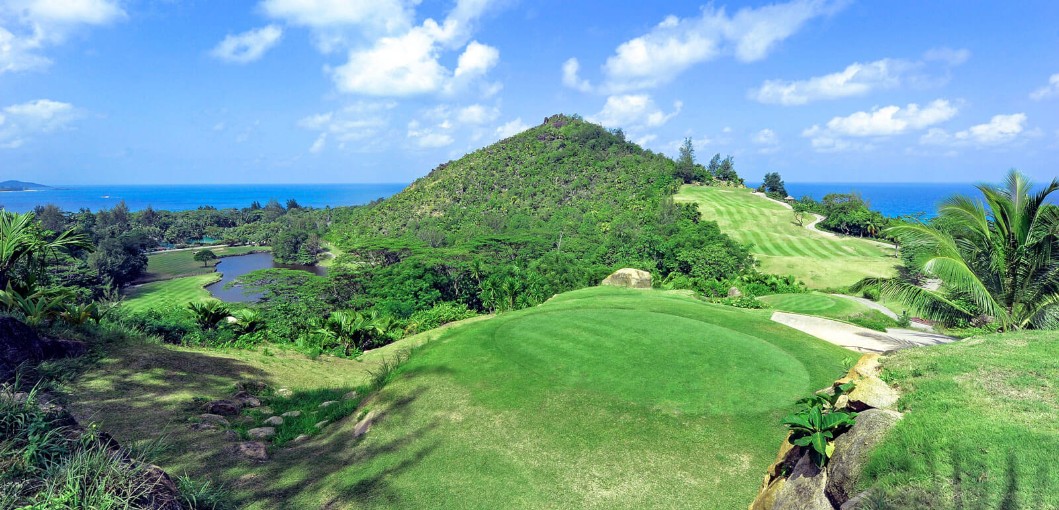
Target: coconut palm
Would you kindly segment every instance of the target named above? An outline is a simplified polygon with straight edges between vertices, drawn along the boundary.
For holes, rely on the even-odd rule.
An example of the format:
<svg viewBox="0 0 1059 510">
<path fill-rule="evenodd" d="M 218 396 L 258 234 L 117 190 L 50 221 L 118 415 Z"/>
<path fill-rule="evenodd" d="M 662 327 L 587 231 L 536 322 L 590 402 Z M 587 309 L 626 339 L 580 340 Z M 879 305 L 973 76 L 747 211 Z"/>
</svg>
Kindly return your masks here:
<svg viewBox="0 0 1059 510">
<path fill-rule="evenodd" d="M 75 248 L 92 249 L 92 244 L 86 236 L 69 230 L 60 234 L 50 241 L 46 238 L 46 231 L 41 228 L 32 213 L 18 214 L 0 210 L 0 289 L 6 289 L 11 281 L 15 270 L 23 262 L 33 271 L 43 273 L 45 263 L 48 257 L 60 250 L 66 250 Z"/>
<path fill-rule="evenodd" d="M 940 208 L 937 222 L 933 224 L 918 222 L 901 224 L 887 229 L 886 233 L 900 239 L 902 247 L 915 253 L 914 262 L 918 270 L 943 282 L 937 292 L 897 280 L 868 279 L 858 283 L 859 288 L 881 283 L 883 295 L 902 301 L 916 313 L 934 320 L 972 319 L 977 316 L 989 317 L 1002 330 L 1029 328 L 1053 328 L 1059 326 L 1059 207 L 1045 203 L 1048 196 L 1059 189 L 1059 180 L 1054 179 L 1041 191 L 1033 193 L 1031 182 L 1019 172 L 1011 170 L 1003 186 L 978 185 L 985 201 L 959 195 L 946 200 Z"/>
</svg>

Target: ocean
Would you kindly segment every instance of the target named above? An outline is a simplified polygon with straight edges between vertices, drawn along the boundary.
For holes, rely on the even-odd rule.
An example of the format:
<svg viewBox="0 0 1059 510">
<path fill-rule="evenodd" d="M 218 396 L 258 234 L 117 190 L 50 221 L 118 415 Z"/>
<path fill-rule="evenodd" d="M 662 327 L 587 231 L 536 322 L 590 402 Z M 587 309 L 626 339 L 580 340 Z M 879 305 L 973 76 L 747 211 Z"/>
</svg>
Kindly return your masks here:
<svg viewBox="0 0 1059 510">
<path fill-rule="evenodd" d="M 869 204 L 871 209 L 876 210 L 889 217 L 895 217 L 922 213 L 925 218 L 935 217 L 938 205 L 944 200 L 956 194 L 961 194 L 980 199 L 981 194 L 972 183 L 818 183 L 784 183 L 788 193 L 795 198 L 801 198 L 807 195 L 816 200 L 820 200 L 829 193 L 843 193 L 858 192 Z M 761 182 L 748 182 L 747 185 L 756 188 Z M 1050 203 L 1058 203 L 1059 196 L 1053 195 Z"/>
<path fill-rule="evenodd" d="M 50 190 L 18 192 L 0 192 L 0 204 L 11 211 L 22 212 L 31 211 L 36 205 L 55 204 L 67 212 L 86 208 L 96 211 L 103 208 L 111 208 L 123 199 L 131 210 L 142 210 L 149 205 L 158 210 L 185 210 L 207 205 L 220 209 L 248 207 L 255 200 L 264 205 L 273 197 L 283 203 L 292 198 L 301 205 L 319 208 L 365 204 L 375 199 L 388 197 L 402 190 L 406 183 L 382 184 L 186 185 L 119 185 L 57 186 Z M 787 190 L 793 197 L 800 198 L 807 195 L 819 200 L 829 193 L 857 192 L 870 203 L 871 208 L 892 217 L 922 213 L 927 217 L 934 217 L 939 202 L 954 194 L 966 194 L 977 197 L 981 195 L 971 183 L 936 184 L 914 183 L 786 183 Z M 752 182 L 747 184 L 755 188 L 760 183 Z"/>
<path fill-rule="evenodd" d="M 76 211 L 84 207 L 94 211 L 112 208 L 123 199 L 132 211 L 142 210 L 149 206 L 157 210 L 186 210 L 208 205 L 219 209 L 249 207 L 254 200 L 263 206 L 272 198 L 285 205 L 287 199 L 295 199 L 300 205 L 316 208 L 359 205 L 395 194 L 408 185 L 403 183 L 387 184 L 259 184 L 237 185 L 119 185 L 55 186 L 51 189 L 38 191 L 0 192 L 0 204 L 9 211 L 28 212 L 38 205 L 53 204 L 65 211 Z"/>
</svg>

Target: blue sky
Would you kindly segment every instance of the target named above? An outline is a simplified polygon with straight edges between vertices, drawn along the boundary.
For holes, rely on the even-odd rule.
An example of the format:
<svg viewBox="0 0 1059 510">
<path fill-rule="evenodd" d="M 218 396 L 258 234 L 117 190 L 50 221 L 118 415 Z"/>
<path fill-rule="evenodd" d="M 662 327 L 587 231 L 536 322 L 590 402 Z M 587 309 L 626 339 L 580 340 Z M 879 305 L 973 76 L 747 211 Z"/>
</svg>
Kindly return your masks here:
<svg viewBox="0 0 1059 510">
<path fill-rule="evenodd" d="M 888 1 L 794 0 L 787 2 L 597 2 L 489 0 L 406 1 L 400 0 L 0 0 L 0 180 L 11 178 L 61 184 L 164 183 L 408 182 L 442 163 L 534 125 L 552 113 L 577 113 L 609 127 L 623 127 L 628 137 L 653 150 L 673 155 L 683 137 L 691 137 L 701 161 L 716 153 L 734 155 L 738 172 L 752 180 L 776 170 L 788 181 L 895 182 L 995 181 L 1014 166 L 1040 181 L 1056 176 L 1059 132 L 1059 2 Z"/>
</svg>

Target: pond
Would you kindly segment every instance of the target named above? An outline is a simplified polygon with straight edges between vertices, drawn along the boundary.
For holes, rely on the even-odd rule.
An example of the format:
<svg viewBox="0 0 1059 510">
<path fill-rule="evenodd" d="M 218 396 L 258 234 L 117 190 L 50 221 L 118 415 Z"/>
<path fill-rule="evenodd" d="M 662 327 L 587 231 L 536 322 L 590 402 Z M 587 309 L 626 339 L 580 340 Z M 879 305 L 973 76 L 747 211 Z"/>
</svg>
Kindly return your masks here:
<svg viewBox="0 0 1059 510">
<path fill-rule="evenodd" d="M 253 253 L 249 254 L 221 258 L 216 270 L 222 274 L 222 280 L 205 287 L 214 297 L 227 302 L 250 302 L 257 301 L 262 297 L 262 293 L 247 293 L 240 287 L 224 288 L 227 284 L 237 278 L 250 272 L 262 269 L 280 268 L 306 271 L 319 276 L 326 275 L 326 268 L 315 266 L 279 264 L 273 261 L 271 253 Z"/>
</svg>

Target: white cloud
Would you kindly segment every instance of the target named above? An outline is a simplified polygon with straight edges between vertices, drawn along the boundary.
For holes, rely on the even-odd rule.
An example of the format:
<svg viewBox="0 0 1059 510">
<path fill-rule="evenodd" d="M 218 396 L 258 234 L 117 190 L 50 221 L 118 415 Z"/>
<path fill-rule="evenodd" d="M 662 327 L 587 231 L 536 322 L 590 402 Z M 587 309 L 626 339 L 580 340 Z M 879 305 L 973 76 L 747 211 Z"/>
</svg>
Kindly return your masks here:
<svg viewBox="0 0 1059 510">
<path fill-rule="evenodd" d="M 969 50 L 931 49 L 918 61 L 888 58 L 865 63 L 855 62 L 841 71 L 804 80 L 767 80 L 760 87 L 749 92 L 747 96 L 762 103 L 787 105 L 801 105 L 816 101 L 865 95 L 876 90 L 889 89 L 911 84 L 928 86 L 943 83 L 947 78 L 931 77 L 925 72 L 931 68 L 939 68 L 934 62 L 941 62 L 947 74 L 947 69 L 965 62 L 970 56 Z"/>
<path fill-rule="evenodd" d="M 240 64 L 252 62 L 261 58 L 264 53 L 279 43 L 283 33 L 282 29 L 276 25 L 269 25 L 261 28 L 252 30 L 236 35 L 228 35 L 211 51 L 211 55 L 221 60 Z"/>
<path fill-rule="evenodd" d="M 495 133 L 496 138 L 503 139 L 513 136 L 526 130 L 532 127 L 527 124 L 519 117 L 496 128 Z"/>
<path fill-rule="evenodd" d="M 456 117 L 459 122 L 464 124 L 479 125 L 491 122 L 500 116 L 500 112 L 498 108 L 488 108 L 479 104 L 475 104 L 459 109 L 456 114 Z"/>
<path fill-rule="evenodd" d="M 1025 130 L 1027 116 L 1023 113 L 994 115 L 989 122 L 972 126 L 968 129 L 956 132 L 951 134 L 941 128 L 935 128 L 930 130 L 920 138 L 920 142 L 925 145 L 962 146 L 972 145 L 981 146 L 994 146 L 1009 143 L 1017 139 Z"/>
<path fill-rule="evenodd" d="M 468 42 L 474 21 L 483 14 L 490 2 L 481 0 L 460 0 L 441 24 L 432 19 L 425 20 L 422 24 L 397 35 L 382 37 L 374 41 L 368 48 L 350 50 L 348 62 L 334 69 L 333 78 L 339 90 L 343 92 L 379 96 L 404 96 L 434 93 L 455 93 L 467 87 L 472 81 L 485 75 L 499 60 L 499 52 L 496 48 L 474 41 Z M 450 70 L 438 62 L 444 53 L 462 48 L 455 70 Z"/>
<path fill-rule="evenodd" d="M 588 92 L 592 90 L 592 86 L 588 80 L 579 78 L 580 62 L 575 58 L 571 58 L 564 62 L 562 69 L 563 71 L 563 84 L 568 87 L 584 92 Z"/>
<path fill-rule="evenodd" d="M 317 46 L 322 52 L 329 53 L 340 48 L 347 47 L 353 42 L 365 36 L 374 37 L 405 32 L 412 26 L 414 15 L 412 8 L 416 2 L 407 2 L 400 0 L 263 0 L 259 8 L 270 17 L 283 20 L 293 25 L 308 27 L 313 30 Z"/>
<path fill-rule="evenodd" d="M 679 101 L 674 103 L 674 111 L 666 113 L 656 106 L 652 98 L 646 94 L 637 94 L 635 95 L 615 95 L 609 96 L 602 110 L 588 120 L 612 128 L 621 128 L 629 130 L 639 130 L 661 126 L 680 113 L 683 104 Z"/>
<path fill-rule="evenodd" d="M 793 0 L 786 3 L 768 5 L 758 8 L 744 8 L 729 16 L 723 8 L 704 7 L 700 16 L 681 19 L 670 15 L 646 34 L 623 43 L 616 48 L 614 55 L 608 58 L 603 68 L 606 79 L 604 90 L 614 93 L 654 87 L 671 81 L 690 67 L 726 55 L 733 55 L 738 61 L 749 62 L 764 59 L 776 45 L 801 29 L 806 22 L 816 17 L 833 13 L 846 3 L 821 0 Z M 564 81 L 578 89 L 583 82 L 577 79 L 576 68 L 568 73 L 564 71 Z"/>
<path fill-rule="evenodd" d="M 958 108 L 946 100 L 938 99 L 923 107 L 913 103 L 903 108 L 895 105 L 874 108 L 870 111 L 857 112 L 845 117 L 834 117 L 823 127 L 815 125 L 803 131 L 802 135 L 811 139 L 812 146 L 817 150 L 830 151 L 865 149 L 873 147 L 871 143 L 852 142 L 846 138 L 887 137 L 922 130 L 950 119 L 957 114 Z"/>
<path fill-rule="evenodd" d="M 33 101 L 7 106 L 0 115 L 0 148 L 10 149 L 19 147 L 35 135 L 51 133 L 65 128 L 81 115 L 72 104 L 45 99 L 40 99 Z"/>
<path fill-rule="evenodd" d="M 1050 76 L 1048 84 L 1036 90 L 1030 95 L 1031 99 L 1040 101 L 1049 98 L 1059 96 L 1059 73 Z"/>
<path fill-rule="evenodd" d="M 752 137 L 752 141 L 756 144 L 768 147 L 774 147 L 779 145 L 779 139 L 777 134 L 771 129 L 766 128 L 759 131 Z"/>
<path fill-rule="evenodd" d="M 115 0 L 8 0 L 0 3 L 0 73 L 41 69 L 48 66 L 51 61 L 41 53 L 48 47 L 62 44 L 70 34 L 84 26 L 101 26 L 125 18 L 126 14 Z"/>
<path fill-rule="evenodd" d="M 452 144 L 455 140 L 451 134 L 447 132 L 451 127 L 451 125 L 442 124 L 434 127 L 424 127 L 418 120 L 413 120 L 408 124 L 407 137 L 412 140 L 416 146 L 427 149 L 444 147 Z"/>
<path fill-rule="evenodd" d="M 902 75 L 915 66 L 907 61 L 888 59 L 884 59 L 867 63 L 855 63 L 846 67 L 843 71 L 799 81 L 768 80 L 758 89 L 751 91 L 750 97 L 762 103 L 789 105 L 802 105 L 813 101 L 863 95 L 876 89 L 892 88 L 900 85 Z"/>
<path fill-rule="evenodd" d="M 310 152 L 318 153 L 324 150 L 329 139 L 337 141 L 340 149 L 346 149 L 349 143 L 357 142 L 353 149 L 360 149 L 362 143 L 377 136 L 390 125 L 389 111 L 396 107 L 397 103 L 391 101 L 379 102 L 360 101 L 334 111 L 316 114 L 305 117 L 298 121 L 297 125 L 306 130 L 318 132 L 318 137 L 310 148 Z"/>
</svg>

